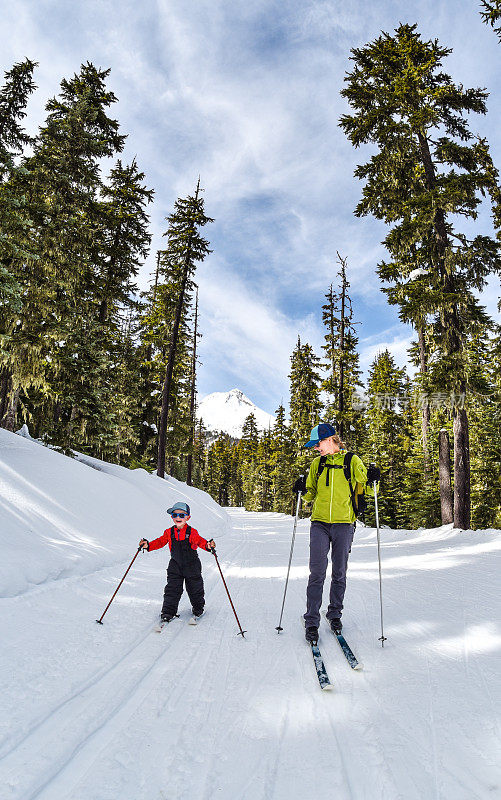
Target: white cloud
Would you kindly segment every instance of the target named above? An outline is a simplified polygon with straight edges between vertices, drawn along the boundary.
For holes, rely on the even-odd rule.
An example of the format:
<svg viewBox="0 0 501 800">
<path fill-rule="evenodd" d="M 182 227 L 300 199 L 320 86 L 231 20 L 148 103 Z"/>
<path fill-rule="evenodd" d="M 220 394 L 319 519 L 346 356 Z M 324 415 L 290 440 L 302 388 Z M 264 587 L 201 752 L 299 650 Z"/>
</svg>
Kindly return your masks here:
<svg viewBox="0 0 501 800">
<path fill-rule="evenodd" d="M 366 375 L 375 357 L 386 350 L 388 350 L 395 360 L 397 367 L 406 367 L 408 375 L 411 376 L 415 371 L 412 365 L 408 364 L 408 350 L 412 342 L 415 337 L 412 333 L 410 326 L 400 326 L 397 328 L 381 332 L 367 340 L 362 340 L 360 350 L 360 365 Z"/>
</svg>

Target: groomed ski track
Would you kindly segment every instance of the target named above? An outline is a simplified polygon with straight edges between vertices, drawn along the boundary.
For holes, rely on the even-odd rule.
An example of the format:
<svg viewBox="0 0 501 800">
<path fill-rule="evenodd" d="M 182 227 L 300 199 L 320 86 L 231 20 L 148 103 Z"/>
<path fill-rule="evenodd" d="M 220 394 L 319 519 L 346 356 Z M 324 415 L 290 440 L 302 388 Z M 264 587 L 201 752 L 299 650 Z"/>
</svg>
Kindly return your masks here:
<svg viewBox="0 0 501 800">
<path fill-rule="evenodd" d="M 339 800 L 472 800 L 496 797 L 501 790 L 499 763 L 499 602 L 499 537 L 452 532 L 382 532 L 386 647 L 379 646 L 379 603 L 375 533 L 369 529 L 358 529 L 350 563 L 344 622 L 346 639 L 364 665 L 363 673 L 352 671 L 322 618 L 320 647 L 334 689 L 328 694 L 321 691 L 298 617 L 303 609 L 308 563 L 308 521 L 299 522 L 281 635 L 276 633 L 292 530 L 291 517 L 229 509 L 234 529 L 217 543 L 219 559 L 247 639 L 241 639 L 213 558 L 202 552 L 207 612 L 197 627 L 188 626 L 190 607 L 184 594 L 179 616 L 159 635 L 152 631 L 162 596 L 168 551 L 141 555 L 100 627 L 95 623 L 128 563 L 60 580 L 2 601 L 2 686 L 0 725 L 0 783 L 4 800 L 287 800 L 334 797 Z"/>
</svg>

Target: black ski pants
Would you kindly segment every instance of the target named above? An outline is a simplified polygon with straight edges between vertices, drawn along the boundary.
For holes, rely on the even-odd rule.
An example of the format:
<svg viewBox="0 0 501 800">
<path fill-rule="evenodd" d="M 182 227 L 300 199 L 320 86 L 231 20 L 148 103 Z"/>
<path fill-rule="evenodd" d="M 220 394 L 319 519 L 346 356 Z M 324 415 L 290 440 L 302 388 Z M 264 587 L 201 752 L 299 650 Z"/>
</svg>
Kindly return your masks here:
<svg viewBox="0 0 501 800">
<path fill-rule="evenodd" d="M 187 560 L 179 561 L 171 557 L 167 570 L 167 583 L 164 590 L 164 599 L 161 613 L 176 615 L 183 591 L 183 586 L 185 585 L 193 610 L 199 613 L 203 610 L 205 602 L 204 593 L 204 585 L 202 575 L 202 566 L 198 555 L 194 553 Z"/>
</svg>

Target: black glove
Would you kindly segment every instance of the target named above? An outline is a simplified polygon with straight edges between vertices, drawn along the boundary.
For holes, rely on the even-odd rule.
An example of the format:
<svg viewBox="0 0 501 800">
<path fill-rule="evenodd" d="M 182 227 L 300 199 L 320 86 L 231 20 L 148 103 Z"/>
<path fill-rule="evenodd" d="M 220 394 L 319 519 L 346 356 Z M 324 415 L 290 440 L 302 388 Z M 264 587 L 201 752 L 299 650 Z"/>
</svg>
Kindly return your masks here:
<svg viewBox="0 0 501 800">
<path fill-rule="evenodd" d="M 372 464 L 367 467 L 367 482 L 370 483 L 379 482 L 381 476 L 381 472 L 379 468 Z"/>
<path fill-rule="evenodd" d="M 306 493 L 307 489 L 306 484 L 306 479 L 304 475 L 303 475 L 298 478 L 294 484 L 293 489 L 294 494 L 298 494 L 300 491 L 302 495 L 303 494 Z"/>
</svg>

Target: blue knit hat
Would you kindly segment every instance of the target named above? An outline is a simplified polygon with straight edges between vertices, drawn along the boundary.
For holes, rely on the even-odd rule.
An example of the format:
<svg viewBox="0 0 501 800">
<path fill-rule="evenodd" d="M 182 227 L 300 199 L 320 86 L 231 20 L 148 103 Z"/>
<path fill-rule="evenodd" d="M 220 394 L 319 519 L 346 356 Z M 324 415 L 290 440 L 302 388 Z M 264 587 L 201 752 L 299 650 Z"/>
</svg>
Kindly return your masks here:
<svg viewBox="0 0 501 800">
<path fill-rule="evenodd" d="M 322 440 L 326 439 L 336 434 L 336 429 L 331 425 L 327 423 L 321 423 L 312 429 L 310 436 L 310 441 L 303 447 L 308 448 L 312 447 L 318 444 Z"/>
</svg>

